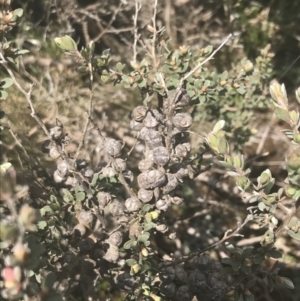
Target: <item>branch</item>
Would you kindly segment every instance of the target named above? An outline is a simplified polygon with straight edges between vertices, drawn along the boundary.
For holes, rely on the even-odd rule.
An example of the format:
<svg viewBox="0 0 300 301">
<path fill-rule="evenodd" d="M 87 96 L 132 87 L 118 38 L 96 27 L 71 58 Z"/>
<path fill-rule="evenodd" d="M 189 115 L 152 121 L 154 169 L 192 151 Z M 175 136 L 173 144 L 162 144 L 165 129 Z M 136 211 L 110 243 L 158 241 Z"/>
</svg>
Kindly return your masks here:
<svg viewBox="0 0 300 301">
<path fill-rule="evenodd" d="M 156 27 L 156 21 L 157 7 L 158 1 L 156 0 L 154 2 L 154 10 L 152 20 L 152 22 L 154 30 L 152 41 L 152 52 L 153 66 L 155 70 L 157 68 L 156 55 L 155 47 L 156 37 L 157 30 Z"/>
<path fill-rule="evenodd" d="M 34 85 L 35 84 L 31 84 L 28 92 L 27 92 L 24 90 L 16 79 L 11 69 L 8 67 L 6 62 L 2 54 L 0 54 L 2 59 L 3 59 L 4 64 L 3 62 L 4 67 L 10 76 L 18 90 L 24 95 L 30 107 L 31 111 L 31 115 L 37 122 L 43 130 L 49 139 L 52 140 L 50 133 L 42 121 L 37 115 L 32 103 L 31 96 Z"/>
<path fill-rule="evenodd" d="M 88 115 L 87 118 L 86 122 L 80 142 L 74 157 L 75 162 L 78 158 L 84 145 L 84 141 L 90 124 L 91 117 L 93 110 L 93 68 L 92 64 L 93 52 L 92 48 L 93 49 L 92 45 L 89 45 L 89 52 L 90 50 L 89 57 L 88 67 L 89 71 L 90 79 L 89 87 L 90 91 L 89 108 L 87 114 Z"/>
<path fill-rule="evenodd" d="M 202 250 L 194 252 L 187 256 L 178 260 L 176 260 L 167 264 L 163 265 L 162 268 L 164 268 L 188 261 L 193 258 L 202 254 L 218 246 L 229 239 L 233 237 L 240 236 L 244 236 L 238 233 L 249 221 L 253 220 L 253 217 L 250 213 L 246 218 L 242 224 L 238 223 L 238 227 L 233 231 L 230 229 L 226 231 L 222 239 L 221 240 L 206 248 Z M 231 232 L 233 233 L 229 234 Z"/>
<path fill-rule="evenodd" d="M 203 65 L 214 57 L 217 52 L 225 45 L 230 38 L 231 38 L 232 34 L 229 34 L 227 37 L 216 50 L 213 51 L 210 56 L 207 57 L 204 61 L 200 62 L 189 72 L 182 78 L 181 78 L 179 86 L 182 87 L 185 80 L 189 77 L 195 72 Z"/>
<path fill-rule="evenodd" d="M 136 64 L 137 50 L 136 51 L 137 42 L 139 38 L 137 25 L 138 13 L 142 6 L 141 3 L 140 4 L 138 0 L 135 0 L 135 15 L 133 16 L 134 26 L 134 35 L 133 52 L 133 63 Z"/>
</svg>

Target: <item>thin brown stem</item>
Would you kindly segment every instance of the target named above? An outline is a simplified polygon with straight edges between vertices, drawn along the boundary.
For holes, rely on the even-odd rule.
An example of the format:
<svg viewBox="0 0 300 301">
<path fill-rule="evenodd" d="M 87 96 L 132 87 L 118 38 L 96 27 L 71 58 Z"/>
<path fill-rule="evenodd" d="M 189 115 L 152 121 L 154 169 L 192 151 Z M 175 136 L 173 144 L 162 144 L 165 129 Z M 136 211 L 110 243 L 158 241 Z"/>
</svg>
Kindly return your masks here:
<svg viewBox="0 0 300 301">
<path fill-rule="evenodd" d="M 158 1 L 156 0 L 154 2 L 154 8 L 152 20 L 153 27 L 154 29 L 152 41 L 152 53 L 153 65 L 155 71 L 157 67 L 156 54 L 156 33 L 157 35 L 156 23 L 157 7 Z"/>
<path fill-rule="evenodd" d="M 137 23 L 138 17 L 138 13 L 140 10 L 142 6 L 140 2 L 137 0 L 135 0 L 135 13 L 133 17 L 134 29 L 134 35 L 133 52 L 133 63 L 136 64 L 137 52 L 137 43 L 139 38 L 138 31 Z"/>
</svg>

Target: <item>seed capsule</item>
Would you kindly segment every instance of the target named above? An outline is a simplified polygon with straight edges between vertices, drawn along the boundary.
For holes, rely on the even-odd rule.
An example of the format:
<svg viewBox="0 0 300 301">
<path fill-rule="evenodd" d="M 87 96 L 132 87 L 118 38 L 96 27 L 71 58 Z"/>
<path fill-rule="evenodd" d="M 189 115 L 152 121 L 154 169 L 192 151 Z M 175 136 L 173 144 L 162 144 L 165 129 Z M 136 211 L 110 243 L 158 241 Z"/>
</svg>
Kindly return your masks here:
<svg viewBox="0 0 300 301">
<path fill-rule="evenodd" d="M 171 169 L 172 173 L 174 173 L 179 180 L 181 180 L 183 178 L 188 176 L 189 175 L 189 171 L 186 165 L 182 163 L 177 163 L 173 165 Z"/>
<path fill-rule="evenodd" d="M 164 194 L 168 194 L 172 191 L 176 189 L 176 188 L 179 184 L 179 183 L 177 179 L 176 175 L 169 173 L 166 174 L 167 178 L 167 183 L 162 189 Z"/>
<path fill-rule="evenodd" d="M 159 276 L 160 280 L 164 283 L 168 283 L 172 282 L 175 278 L 175 270 L 173 266 L 168 266 L 170 267 L 166 267 L 162 268 L 159 274 Z"/>
<path fill-rule="evenodd" d="M 152 160 L 146 159 L 142 159 L 144 160 L 139 161 L 138 166 L 139 170 L 143 172 L 148 170 L 152 168 L 154 164 Z"/>
<path fill-rule="evenodd" d="M 122 172 L 126 170 L 126 161 L 120 158 L 116 158 L 115 161 L 115 163 L 117 171 Z"/>
<path fill-rule="evenodd" d="M 141 131 L 141 137 L 145 142 L 145 143 L 150 149 L 154 149 L 156 147 L 162 146 L 162 137 L 161 133 L 155 130 L 144 127 Z"/>
<path fill-rule="evenodd" d="M 159 122 L 156 118 L 151 112 L 148 112 L 143 121 L 143 125 L 148 128 L 156 128 L 158 126 Z"/>
<path fill-rule="evenodd" d="M 181 92 L 181 93 L 178 98 L 176 102 L 176 106 L 181 107 L 186 106 L 190 104 L 190 98 L 186 91 L 187 90 L 182 89 Z"/>
<path fill-rule="evenodd" d="M 56 183 L 60 183 L 64 181 L 64 177 L 62 177 L 58 171 L 59 170 L 56 170 L 53 175 L 54 180 Z"/>
<path fill-rule="evenodd" d="M 73 229 L 73 233 L 76 235 L 80 236 L 84 236 L 86 232 L 86 228 L 82 223 L 81 225 L 80 223 L 76 225 Z"/>
<path fill-rule="evenodd" d="M 106 138 L 105 141 L 104 148 L 105 150 L 109 155 L 114 157 L 120 155 L 122 148 L 122 142 L 112 138 Z"/>
<path fill-rule="evenodd" d="M 117 231 L 110 235 L 110 236 L 107 241 L 109 243 L 115 246 L 120 246 L 122 242 L 123 236 L 123 234 L 119 231 Z"/>
<path fill-rule="evenodd" d="M 49 156 L 54 159 L 58 159 L 60 156 L 60 154 L 56 146 L 51 146 L 50 150 L 49 151 Z"/>
<path fill-rule="evenodd" d="M 137 177 L 137 180 L 140 187 L 146 189 L 152 189 L 158 187 L 160 187 L 164 185 L 166 181 L 166 177 L 164 173 L 158 170 L 150 170 L 142 173 Z"/>
<path fill-rule="evenodd" d="M 103 209 L 105 208 L 107 204 L 111 201 L 111 195 L 108 193 L 101 191 L 99 193 L 98 191 L 97 197 L 98 203 L 100 208 Z"/>
<path fill-rule="evenodd" d="M 111 244 L 110 244 L 108 249 L 106 253 L 103 257 L 106 261 L 115 263 L 118 259 L 119 258 L 119 254 L 118 247 Z"/>
<path fill-rule="evenodd" d="M 68 173 L 69 169 L 69 165 L 67 161 L 65 160 L 61 161 L 60 164 L 59 162 L 57 166 L 57 170 L 59 174 L 61 177 L 65 177 Z"/>
<path fill-rule="evenodd" d="M 117 173 L 114 168 L 110 167 L 106 167 L 102 169 L 101 172 L 103 176 L 108 177 L 108 178 L 113 177 L 117 175 Z"/>
<path fill-rule="evenodd" d="M 193 120 L 190 114 L 188 113 L 177 113 L 173 118 L 173 120 L 172 120 L 175 127 L 180 131 L 186 131 L 192 124 Z"/>
<path fill-rule="evenodd" d="M 111 204 L 111 208 L 110 210 L 112 215 L 115 216 L 120 216 L 124 214 L 124 212 L 125 208 L 123 204 L 116 200 Z"/>
<path fill-rule="evenodd" d="M 53 137 L 51 138 L 56 140 L 62 138 L 63 134 L 63 128 L 60 126 L 56 126 L 52 128 L 51 128 L 49 132 L 50 132 L 50 136 Z"/>
<path fill-rule="evenodd" d="M 175 266 L 175 282 L 178 283 L 182 283 L 180 284 L 187 283 L 188 281 L 188 275 L 186 271 L 184 270 L 182 266 Z"/>
<path fill-rule="evenodd" d="M 156 202 L 156 207 L 158 210 L 165 211 L 167 210 L 169 206 L 169 202 L 165 199 L 161 199 Z"/>
<path fill-rule="evenodd" d="M 138 121 L 142 121 L 145 117 L 147 113 L 148 109 L 146 106 L 137 106 L 133 111 L 131 116 L 134 120 L 140 122 Z"/>
<path fill-rule="evenodd" d="M 140 131 L 143 127 L 143 123 L 141 122 L 135 121 L 133 118 L 130 122 L 130 128 L 135 131 Z"/>
<path fill-rule="evenodd" d="M 79 213 L 78 218 L 79 222 L 86 225 L 91 224 L 94 218 L 94 217 L 93 213 L 89 211 L 85 211 L 83 210 Z"/>
<path fill-rule="evenodd" d="M 138 198 L 137 198 L 134 197 L 130 198 L 125 201 L 125 205 L 126 209 L 130 212 L 138 211 L 141 207 L 142 205 Z"/>
<path fill-rule="evenodd" d="M 153 149 L 153 162 L 158 165 L 162 166 L 166 165 L 169 161 L 170 157 L 169 153 L 166 147 L 161 146 Z"/>
<path fill-rule="evenodd" d="M 162 233 L 166 233 L 169 229 L 165 224 L 161 224 L 156 226 L 156 230 Z"/>
<path fill-rule="evenodd" d="M 206 289 L 207 283 L 206 285 L 206 280 L 205 275 L 198 270 L 196 269 L 195 271 L 190 274 L 188 280 L 189 284 L 189 288 L 192 292 L 196 293 Z"/>
<path fill-rule="evenodd" d="M 179 287 L 176 293 L 176 301 L 192 301 L 194 294 L 189 290 L 189 286 L 188 285 L 184 285 Z"/>
<path fill-rule="evenodd" d="M 138 197 L 142 202 L 146 203 L 151 201 L 153 197 L 154 193 L 153 190 L 147 190 L 143 188 L 141 188 L 138 192 Z"/>
<path fill-rule="evenodd" d="M 176 292 L 176 285 L 172 282 L 168 283 L 161 283 L 160 288 L 160 292 L 164 295 L 166 296 L 164 297 L 170 298 L 174 296 L 175 296 Z"/>
</svg>

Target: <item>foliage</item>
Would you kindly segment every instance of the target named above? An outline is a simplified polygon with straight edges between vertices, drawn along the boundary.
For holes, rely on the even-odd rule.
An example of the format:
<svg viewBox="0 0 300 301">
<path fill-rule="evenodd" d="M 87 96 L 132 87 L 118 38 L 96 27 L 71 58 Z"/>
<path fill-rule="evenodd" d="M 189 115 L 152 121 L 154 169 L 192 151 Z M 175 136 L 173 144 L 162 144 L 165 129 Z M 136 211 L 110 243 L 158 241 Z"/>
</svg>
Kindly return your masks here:
<svg viewBox="0 0 300 301">
<path fill-rule="evenodd" d="M 8 76 L 0 82 L 1 101 L 9 101 L 8 93 L 4 90 L 13 84 L 25 97 L 32 116 L 45 136 L 41 149 L 57 164 L 48 177 L 41 166 L 36 167 L 35 180 L 41 184 L 43 193 L 34 198 L 28 181 L 20 183 L 17 172 L 9 161 L 0 165 L 1 179 L 1 275 L 2 297 L 9 300 L 66 300 L 70 299 L 101 300 L 104 293 L 129 300 L 192 300 L 195 296 L 199 300 L 254 300 L 261 280 L 271 292 L 277 285 L 294 290 L 294 284 L 289 278 L 281 276 L 277 261 L 270 267 L 269 258 L 279 259 L 282 255 L 274 244 L 286 232 L 292 239 L 300 240 L 300 222 L 295 212 L 300 196 L 300 131 L 300 112 L 291 108 L 284 85 L 270 79 L 272 75 L 270 45 L 263 48 L 255 64 L 246 58 L 228 71 L 212 71 L 208 64 L 229 41 L 231 34 L 214 50 L 213 46 L 198 48 L 172 45 L 165 28 L 156 24 L 157 4 L 155 0 L 152 21 L 143 37 L 135 32 L 132 61 L 128 64 L 113 61 L 110 49 L 97 53 L 93 40 L 80 50 L 75 40 L 69 34 L 54 38 L 55 44 L 72 60 L 71 64 L 88 82 L 87 112 L 80 138 L 77 138 L 75 151 L 69 152 L 68 147 L 72 142 L 64 122 L 57 118 L 50 128 L 36 111 L 33 100 L 33 84 L 27 92 L 14 73 L 20 57 L 28 51 L 16 49 L 8 34 L 22 15 L 22 9 L 2 13 L 1 29 L 2 33 L 1 62 Z M 185 188 L 208 170 L 211 176 L 216 165 L 225 174 L 233 178 L 239 191 L 233 194 L 241 203 L 248 205 L 244 220 L 239 221 L 233 230 L 227 227 L 224 236 L 214 243 L 207 239 L 206 246 L 185 253 L 183 248 L 176 253 L 165 254 L 163 241 L 181 242 L 175 237 L 180 230 L 178 224 L 172 220 L 177 213 L 183 211 L 189 200 Z M 266 168 L 254 181 L 250 176 L 251 171 L 241 151 L 251 132 L 249 121 L 254 110 L 269 108 L 268 86 L 276 116 L 291 128 L 284 133 L 291 141 L 292 147 L 286 157 L 287 175 L 284 188 L 278 189 L 270 170 Z M 95 110 L 96 87 L 99 82 L 138 92 L 140 102 L 132 110 L 130 123 L 131 135 L 135 140 L 134 146 L 128 152 L 124 142 L 111 136 L 98 125 Z M 80 156 L 92 126 L 96 130 L 97 146 L 95 151 L 101 154 L 95 165 Z M 252 232 L 258 236 L 264 231 L 258 247 L 238 247 L 238 238 L 250 223 L 258 230 Z M 193 126 L 194 120 L 203 118 L 208 114 L 214 125 L 208 133 Z M 138 40 L 144 45 L 138 56 L 136 47 Z M 135 157 L 137 143 L 143 150 Z M 295 96 L 300 104 L 300 87 Z M 136 18 L 140 8 L 136 2 Z M 193 142 L 195 135 L 201 141 Z M 134 166 L 128 163 L 132 157 Z M 160 243 L 155 241 L 162 236 Z M 223 246 L 222 254 L 218 251 Z"/>
</svg>

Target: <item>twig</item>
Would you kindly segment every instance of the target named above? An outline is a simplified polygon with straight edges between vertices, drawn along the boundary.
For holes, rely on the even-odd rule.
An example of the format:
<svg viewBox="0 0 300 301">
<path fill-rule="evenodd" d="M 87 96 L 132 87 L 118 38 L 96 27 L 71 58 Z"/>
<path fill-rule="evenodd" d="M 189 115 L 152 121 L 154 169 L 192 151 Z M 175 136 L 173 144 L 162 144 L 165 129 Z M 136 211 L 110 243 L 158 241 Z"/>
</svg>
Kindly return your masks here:
<svg viewBox="0 0 300 301">
<path fill-rule="evenodd" d="M 17 145 L 22 149 L 24 153 L 27 157 L 28 158 L 30 158 L 27 152 L 23 146 L 20 142 L 17 137 L 10 128 L 9 131 L 14 139 Z"/>
<path fill-rule="evenodd" d="M 155 51 L 156 37 L 157 31 L 156 27 L 156 23 L 157 5 L 157 0 L 155 0 L 154 3 L 154 8 L 152 20 L 153 27 L 154 29 L 152 41 L 152 52 L 153 66 L 156 71 L 157 66 L 156 57 L 156 49 Z"/>
<path fill-rule="evenodd" d="M 134 35 L 133 52 L 133 62 L 135 65 L 136 61 L 137 53 L 136 46 L 137 48 L 137 42 L 139 38 L 137 25 L 138 13 L 142 6 L 140 2 L 137 0 L 135 0 L 135 15 L 133 16 L 134 26 Z"/>
<path fill-rule="evenodd" d="M 109 22 L 104 30 L 100 32 L 100 34 L 96 36 L 96 37 L 92 39 L 94 42 L 98 41 L 103 35 L 107 33 L 108 29 L 114 21 L 115 21 L 116 17 L 120 11 L 123 3 L 124 2 L 120 1 L 119 5 L 112 16 Z M 97 25 L 101 28 L 99 29 L 103 29 L 103 27 L 102 25 L 98 20 Z"/>
<path fill-rule="evenodd" d="M 89 127 L 92 114 L 93 110 L 93 68 L 92 64 L 93 52 L 92 47 L 93 46 L 89 45 L 90 49 L 89 56 L 88 67 L 90 76 L 90 80 L 89 87 L 90 91 L 89 108 L 87 114 L 88 115 L 87 118 L 86 122 L 80 142 L 74 157 L 75 162 L 77 160 L 80 154 L 83 147 L 85 138 Z"/>
<path fill-rule="evenodd" d="M 189 72 L 183 77 L 181 78 L 179 86 L 182 87 L 185 80 L 189 77 L 195 72 L 203 65 L 214 57 L 217 52 L 225 45 L 230 38 L 231 38 L 232 34 L 229 34 L 226 39 L 222 42 L 218 48 L 211 53 L 204 61 L 200 62 Z"/>
<path fill-rule="evenodd" d="M 237 236 L 244 236 L 240 234 L 237 233 L 250 221 L 253 220 L 253 217 L 250 213 L 246 218 L 242 224 L 238 223 L 238 227 L 233 231 L 230 229 L 226 231 L 222 239 L 221 240 L 206 248 L 202 250 L 198 251 L 192 253 L 187 256 L 164 265 L 161 267 L 164 268 L 170 266 L 176 265 L 180 263 L 182 263 L 188 261 L 193 258 L 202 254 L 214 248 L 231 238 Z M 231 232 L 233 233 L 229 234 Z"/>
<path fill-rule="evenodd" d="M 34 85 L 35 84 L 31 84 L 28 92 L 27 92 L 24 90 L 16 79 L 12 71 L 7 65 L 7 63 L 2 54 L 0 53 L 1 58 L 3 61 L 3 63 L 2 63 L 4 67 L 9 74 L 13 81 L 15 85 L 18 89 L 25 97 L 30 107 L 31 111 L 31 115 L 37 122 L 43 130 L 49 139 L 52 140 L 50 133 L 42 121 L 37 115 L 32 103 L 31 96 Z"/>
</svg>

